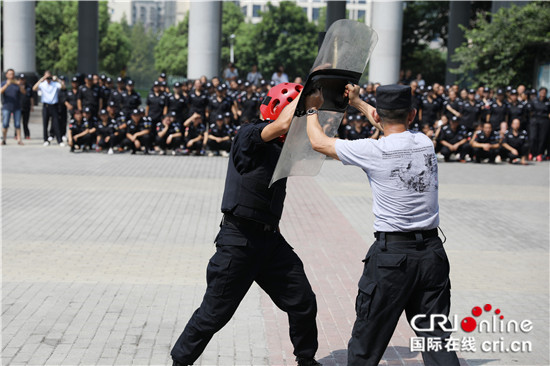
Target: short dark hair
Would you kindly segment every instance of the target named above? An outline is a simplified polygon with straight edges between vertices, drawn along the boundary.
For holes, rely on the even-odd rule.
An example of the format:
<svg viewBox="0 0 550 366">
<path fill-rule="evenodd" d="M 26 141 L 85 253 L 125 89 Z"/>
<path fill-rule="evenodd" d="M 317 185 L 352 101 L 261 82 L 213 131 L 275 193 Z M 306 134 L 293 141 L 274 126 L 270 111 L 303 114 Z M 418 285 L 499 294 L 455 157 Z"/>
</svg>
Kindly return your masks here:
<svg viewBox="0 0 550 366">
<path fill-rule="evenodd" d="M 395 109 L 391 110 L 378 108 L 376 110 L 382 122 L 407 123 L 408 115 L 412 109 L 411 108 Z"/>
</svg>

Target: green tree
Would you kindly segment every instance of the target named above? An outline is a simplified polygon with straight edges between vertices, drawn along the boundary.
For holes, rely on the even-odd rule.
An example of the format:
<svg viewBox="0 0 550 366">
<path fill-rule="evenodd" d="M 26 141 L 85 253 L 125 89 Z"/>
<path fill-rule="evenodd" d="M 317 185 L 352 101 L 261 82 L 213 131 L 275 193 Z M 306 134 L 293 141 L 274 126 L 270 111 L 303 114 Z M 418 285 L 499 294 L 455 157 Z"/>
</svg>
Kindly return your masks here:
<svg viewBox="0 0 550 366">
<path fill-rule="evenodd" d="M 123 27 L 120 23 L 109 23 L 104 37 L 100 39 L 100 53 L 99 57 L 100 61 L 100 70 L 112 75 L 119 75 L 129 62 L 131 54 L 131 47 L 130 40 L 124 32 Z"/>
<path fill-rule="evenodd" d="M 248 69 L 253 65 L 258 63 L 256 38 L 255 36 L 256 28 L 254 24 L 244 22 L 239 25 L 239 27 L 234 34 L 236 35 L 234 48 L 235 56 L 235 66 L 241 71 L 244 77 Z M 265 79 L 269 76 L 262 72 Z"/>
<path fill-rule="evenodd" d="M 221 65 L 223 69 L 230 60 L 230 36 L 233 34 L 237 35 L 240 30 L 240 25 L 244 23 L 244 16 L 239 6 L 232 2 L 222 2 L 222 8 L 221 51 Z M 246 70 L 238 69 L 242 72 Z"/>
<path fill-rule="evenodd" d="M 188 34 L 189 14 L 187 13 L 183 21 L 165 30 L 159 41 L 154 48 L 155 69 L 156 69 L 172 75 L 178 75 L 182 76 L 187 74 L 188 56 Z"/>
<path fill-rule="evenodd" d="M 309 22 L 302 9 L 293 2 L 281 1 L 278 7 L 267 2 L 267 11 L 261 13 L 262 19 L 256 26 L 252 36 L 258 61 L 258 68 L 268 79 L 279 65 L 283 65 L 290 79 L 296 76 L 306 77 L 317 55 L 317 30 L 315 24 Z"/>
<path fill-rule="evenodd" d="M 533 79 L 534 66 L 538 60 L 550 60 L 550 3 L 544 2 L 532 2 L 521 7 L 513 5 L 509 8 L 501 8 L 497 13 L 493 14 L 490 22 L 482 13 L 477 17 L 474 27 L 470 30 L 464 28 L 466 41 L 456 50 L 453 59 L 461 64 L 458 68 L 451 71 L 461 76 L 461 81 L 473 83 L 472 74 L 474 75 L 476 84 L 481 83 L 495 87 L 528 83 Z M 521 38 L 517 33 L 521 29 Z"/>
<path fill-rule="evenodd" d="M 60 54 L 59 45 L 60 39 L 63 34 L 70 33 L 74 30 L 67 29 L 65 17 L 67 8 L 71 7 L 71 3 L 63 1 L 40 1 L 36 3 L 35 14 L 35 19 L 36 41 L 36 60 L 38 73 L 41 73 L 48 69 L 52 70 L 56 70 L 55 65 L 58 62 Z"/>
<path fill-rule="evenodd" d="M 131 45 L 131 54 L 127 69 L 128 71 L 128 76 L 133 79 L 139 88 L 148 88 L 151 81 L 156 78 L 155 62 L 153 52 L 150 51 L 154 49 L 157 42 L 155 34 L 150 30 L 146 30 L 144 26 L 140 21 L 132 26 L 131 31 L 130 43 Z"/>
</svg>

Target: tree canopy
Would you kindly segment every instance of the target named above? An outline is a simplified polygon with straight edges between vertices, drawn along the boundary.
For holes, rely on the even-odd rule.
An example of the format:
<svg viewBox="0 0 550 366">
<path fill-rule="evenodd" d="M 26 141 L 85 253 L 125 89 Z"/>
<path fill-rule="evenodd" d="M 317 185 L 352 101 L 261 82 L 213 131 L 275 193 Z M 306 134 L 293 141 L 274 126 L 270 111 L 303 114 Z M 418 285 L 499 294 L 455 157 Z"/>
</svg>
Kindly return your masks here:
<svg viewBox="0 0 550 366">
<path fill-rule="evenodd" d="M 476 84 L 481 83 L 495 87 L 525 83 L 533 80 L 533 71 L 537 61 L 550 61 L 550 2 L 532 2 L 520 7 L 513 5 L 508 8 L 501 8 L 497 13 L 492 14 L 492 18 L 489 22 L 483 13 L 479 14 L 472 29 L 464 28 L 466 41 L 455 52 L 453 60 L 461 63 L 459 67 L 451 71 L 461 76 L 461 81 L 473 83 L 472 74 L 474 75 Z M 518 36 L 518 30 L 521 30 L 521 36 Z"/>
</svg>

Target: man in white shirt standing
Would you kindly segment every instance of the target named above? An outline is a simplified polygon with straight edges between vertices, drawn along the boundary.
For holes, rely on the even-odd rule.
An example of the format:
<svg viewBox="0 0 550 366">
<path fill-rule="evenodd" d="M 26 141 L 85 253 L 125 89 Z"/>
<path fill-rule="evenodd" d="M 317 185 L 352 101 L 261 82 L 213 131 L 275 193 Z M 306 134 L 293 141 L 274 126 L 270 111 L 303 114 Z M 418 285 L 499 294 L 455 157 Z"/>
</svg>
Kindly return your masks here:
<svg viewBox="0 0 550 366">
<path fill-rule="evenodd" d="M 359 86 L 348 84 L 343 95 L 349 98 L 349 104 L 356 108 L 376 126 L 384 130 L 384 137 L 378 140 L 366 139 L 347 141 L 327 137 L 320 126 L 316 109 L 307 110 L 307 133 L 314 149 L 347 165 L 357 165 L 367 174 L 372 190 L 375 235 L 376 239 L 366 255 L 363 274 L 360 279 L 356 307 L 357 315 L 348 347 L 348 365 L 378 365 L 397 325 L 400 316 L 404 310 L 418 337 L 432 338 L 443 346 L 438 351 L 421 352 L 425 365 L 460 365 L 455 352 L 446 352 L 445 341 L 451 335 L 437 323 L 432 331 L 419 331 L 430 328 L 430 314 L 448 315 L 450 307 L 449 263 L 437 230 L 439 223 L 438 192 L 438 166 L 433 144 L 427 136 L 407 130 L 409 123 L 415 118 L 416 110 L 411 107 L 411 87 L 401 85 L 378 86 L 376 110 L 359 98 Z M 318 90 L 307 97 L 306 105 L 322 105 L 322 93 Z M 451 329 L 448 321 L 445 328 Z M 426 315 L 413 319 L 417 315 Z"/>
<path fill-rule="evenodd" d="M 48 138 L 48 125 L 50 117 L 52 118 L 52 124 L 54 133 L 56 137 L 57 141 L 60 146 L 65 146 L 62 140 L 61 132 L 59 126 L 58 101 L 59 91 L 63 85 L 56 81 L 49 70 L 47 70 L 42 78 L 37 81 L 37 82 L 33 87 L 33 91 L 40 90 L 43 107 L 42 111 L 43 123 L 43 128 L 44 146 L 48 146 L 50 142 Z"/>
</svg>

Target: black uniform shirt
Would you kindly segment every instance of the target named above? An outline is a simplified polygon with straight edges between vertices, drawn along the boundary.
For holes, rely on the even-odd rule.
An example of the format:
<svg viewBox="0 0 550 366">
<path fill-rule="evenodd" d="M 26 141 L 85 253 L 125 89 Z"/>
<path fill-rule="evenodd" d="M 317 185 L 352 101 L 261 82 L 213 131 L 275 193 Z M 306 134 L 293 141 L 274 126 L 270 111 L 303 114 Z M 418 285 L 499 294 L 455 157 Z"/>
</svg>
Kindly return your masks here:
<svg viewBox="0 0 550 366">
<path fill-rule="evenodd" d="M 492 131 L 490 135 L 488 136 L 485 135 L 482 130 L 478 131 L 475 136 L 476 142 L 481 143 L 488 143 L 492 145 L 500 142 L 500 135 L 498 131 Z"/>
<path fill-rule="evenodd" d="M 164 93 L 159 93 L 157 96 L 153 93 L 149 93 L 147 100 L 147 104 L 149 108 L 148 114 L 155 122 L 160 120 L 163 114 L 164 108 L 166 105 L 166 97 Z"/>
<path fill-rule="evenodd" d="M 468 136 L 468 132 L 465 126 L 459 124 L 454 132 L 450 126 L 450 125 L 443 126 L 438 137 L 439 141 L 445 141 L 451 144 L 454 144 L 464 139 Z"/>
<path fill-rule="evenodd" d="M 246 92 L 239 96 L 238 100 L 237 100 L 239 107 L 242 111 L 242 118 L 245 120 L 250 121 L 254 119 L 258 118 L 258 113 L 260 105 L 260 98 L 257 93 L 253 93 L 249 99 Z"/>
<path fill-rule="evenodd" d="M 210 134 L 216 137 L 223 137 L 230 136 L 231 131 L 229 129 L 225 124 L 221 126 L 221 128 L 216 124 L 215 123 L 210 126 L 209 134 Z"/>
<path fill-rule="evenodd" d="M 514 119 L 518 118 L 523 125 L 526 121 L 526 105 L 525 103 L 521 101 L 517 101 L 516 104 L 510 103 L 508 105 L 508 115 L 509 117 L 508 120 L 510 124 Z"/>
<path fill-rule="evenodd" d="M 113 90 L 105 86 L 102 86 L 100 89 L 100 97 L 102 101 L 103 105 L 103 109 L 104 108 L 108 105 L 108 102 L 113 91 Z"/>
<path fill-rule="evenodd" d="M 176 98 L 176 95 L 172 94 L 168 99 L 168 112 L 176 112 L 176 119 L 182 121 L 186 116 L 186 111 L 188 107 L 188 100 L 183 94 L 179 94 Z"/>
<path fill-rule="evenodd" d="M 530 108 L 532 112 L 532 121 L 537 122 L 541 122 L 548 121 L 550 112 L 550 100 L 546 99 L 547 100 L 542 101 L 538 98 L 534 100 L 533 99 L 530 103 Z"/>
<path fill-rule="evenodd" d="M 133 109 L 138 109 L 141 104 L 141 97 L 139 93 L 134 91 L 131 95 L 126 91 L 125 90 L 122 94 L 122 110 L 123 110 L 125 114 L 129 115 Z"/>
<path fill-rule="evenodd" d="M 124 92 L 120 92 L 116 89 L 114 90 L 113 90 L 109 97 L 109 98 L 108 102 L 113 101 L 116 105 L 117 110 L 120 110 L 122 107 L 122 93 Z"/>
<path fill-rule="evenodd" d="M 448 105 L 456 111 L 460 113 L 462 113 L 463 107 L 464 107 L 464 103 L 458 98 L 457 98 L 453 101 L 452 102 L 449 98 L 443 102 L 443 106 L 445 115 L 450 119 L 455 115 L 446 108 L 447 106 Z"/>
<path fill-rule="evenodd" d="M 198 95 L 193 91 L 189 94 L 190 112 L 192 114 L 196 112 L 202 115 L 206 114 L 205 113 L 206 108 L 208 104 L 208 98 L 207 94 L 203 91 Z"/>
<path fill-rule="evenodd" d="M 81 100 L 82 106 L 83 108 L 87 106 L 96 109 L 99 107 L 99 91 L 97 87 L 93 87 L 89 88 L 85 85 L 80 85 L 77 98 Z"/>
<path fill-rule="evenodd" d="M 197 126 L 196 126 L 193 124 L 191 124 L 188 128 L 188 134 L 187 138 L 188 140 L 193 139 L 201 135 L 204 135 L 205 131 L 206 133 L 206 128 L 204 124 L 202 123 Z"/>
<path fill-rule="evenodd" d="M 493 126 L 493 129 L 500 129 L 500 123 L 504 121 L 505 121 L 506 117 L 508 114 L 508 103 L 503 101 L 501 105 L 499 105 L 495 100 L 490 106 L 490 121 Z"/>
<path fill-rule="evenodd" d="M 113 122 L 117 122 L 111 119 L 107 119 L 107 123 L 103 124 L 100 120 L 96 126 L 96 134 L 104 138 L 111 135 L 114 129 L 114 128 Z"/>
<path fill-rule="evenodd" d="M 527 131 L 523 130 L 518 131 L 518 135 L 517 136 L 511 131 L 513 130 L 507 130 L 504 135 L 503 143 L 506 143 L 517 150 L 521 149 L 521 147 L 528 143 L 528 136 Z"/>
<path fill-rule="evenodd" d="M 467 129 L 472 130 L 474 126 L 478 124 L 483 104 L 482 102 L 476 101 L 472 104 L 468 101 L 463 103 L 462 110 L 462 123 Z"/>
<path fill-rule="evenodd" d="M 116 123 L 114 127 L 115 132 L 120 132 L 118 133 L 124 136 L 126 135 L 127 128 L 127 124 L 128 120 L 127 119 L 124 115 L 121 115 L 116 119 Z"/>
<path fill-rule="evenodd" d="M 21 94 L 20 99 L 20 105 L 22 110 L 27 110 L 31 108 L 31 99 L 33 95 L 32 87 L 29 85 L 25 85 L 24 89 L 26 93 Z"/>
<path fill-rule="evenodd" d="M 90 128 L 89 122 L 88 122 L 84 117 L 80 123 L 78 123 L 75 119 L 71 119 L 69 122 L 69 126 L 68 127 L 72 134 L 74 136 L 80 133 L 89 128 Z"/>
<path fill-rule="evenodd" d="M 210 97 L 209 100 L 208 106 L 210 113 L 210 119 L 213 123 L 217 115 L 222 113 L 222 115 L 226 112 L 231 112 L 232 99 L 226 96 L 219 100 L 215 94 L 214 96 Z"/>
<path fill-rule="evenodd" d="M 77 104 L 78 96 L 78 90 L 75 92 L 71 89 L 72 90 L 68 90 L 66 96 L 66 101 L 74 108 L 72 109 L 77 109 L 78 107 L 78 102 Z"/>
<path fill-rule="evenodd" d="M 361 130 L 358 132 L 355 128 L 350 125 L 349 125 L 347 126 L 346 127 L 346 139 L 350 140 L 354 140 L 367 138 L 370 136 L 370 132 L 368 128 L 364 127 L 361 127 Z"/>
<path fill-rule="evenodd" d="M 434 99 L 430 102 L 426 97 L 422 102 L 422 122 L 424 123 L 428 123 L 431 125 L 436 121 L 437 117 L 437 115 L 441 109 L 441 105 L 438 100 L 439 99 Z"/>
</svg>

